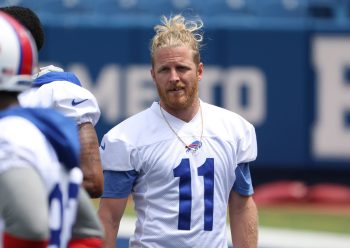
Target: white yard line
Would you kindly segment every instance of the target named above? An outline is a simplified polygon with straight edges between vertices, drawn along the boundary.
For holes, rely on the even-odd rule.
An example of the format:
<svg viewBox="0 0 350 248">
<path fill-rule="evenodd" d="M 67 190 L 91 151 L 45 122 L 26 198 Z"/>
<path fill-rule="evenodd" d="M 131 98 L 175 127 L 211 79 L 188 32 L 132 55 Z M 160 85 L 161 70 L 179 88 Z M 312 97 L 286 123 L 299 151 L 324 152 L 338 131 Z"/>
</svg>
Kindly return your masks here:
<svg viewBox="0 0 350 248">
<path fill-rule="evenodd" d="M 294 230 L 260 227 L 259 230 L 259 247 L 262 248 L 350 248 L 350 235 L 345 235 L 335 234 L 323 232 L 317 232 Z M 121 225 L 119 231 L 119 236 L 127 238 L 133 233 L 135 220 L 136 219 L 124 216 L 122 220 Z M 228 226 L 228 230 L 229 244 L 231 245 L 230 231 Z"/>
</svg>

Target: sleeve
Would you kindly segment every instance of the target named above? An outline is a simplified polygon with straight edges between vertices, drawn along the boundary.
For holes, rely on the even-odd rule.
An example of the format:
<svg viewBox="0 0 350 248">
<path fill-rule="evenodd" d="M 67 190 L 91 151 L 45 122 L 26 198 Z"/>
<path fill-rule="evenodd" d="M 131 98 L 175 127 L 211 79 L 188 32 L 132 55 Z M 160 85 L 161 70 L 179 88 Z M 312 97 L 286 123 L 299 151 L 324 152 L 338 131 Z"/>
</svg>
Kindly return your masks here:
<svg viewBox="0 0 350 248">
<path fill-rule="evenodd" d="M 141 163 L 139 158 L 137 149 L 133 146 L 125 141 L 119 138 L 121 136 L 118 130 L 112 128 L 111 132 L 107 133 L 102 139 L 100 149 L 101 160 L 102 164 L 103 170 L 120 171 L 132 171 L 130 170 L 140 171 L 140 165 Z"/>
<path fill-rule="evenodd" d="M 245 121 L 244 123 L 242 135 L 240 137 L 238 141 L 237 148 L 237 164 L 246 163 L 250 162 L 255 160 L 257 156 L 257 143 L 255 129 L 251 124 Z"/>
<path fill-rule="evenodd" d="M 102 197 L 105 198 L 123 198 L 127 197 L 130 193 L 139 173 L 140 167 L 140 160 L 138 157 L 137 149 L 132 146 L 126 142 L 118 138 L 120 136 L 119 131 L 116 127 L 104 136 L 101 142 L 100 151 L 104 177 L 104 191 Z"/>
<path fill-rule="evenodd" d="M 134 183 L 137 178 L 138 174 L 136 171 L 132 170 L 133 171 L 124 171 L 120 172 L 114 171 L 104 171 L 104 191 L 102 197 L 103 198 L 124 198 L 128 197 L 132 190 Z"/>
<path fill-rule="evenodd" d="M 249 165 L 248 163 L 244 163 L 238 165 L 235 171 L 236 177 L 236 179 L 232 188 L 232 190 L 240 194 L 240 195 L 249 196 L 253 194 L 254 192 L 251 177 Z"/>
<path fill-rule="evenodd" d="M 18 117 L 11 117 L 13 116 L 1 119 L 0 124 L 0 174 L 10 169 L 17 167 L 27 167 L 38 161 L 38 157 L 34 150 L 43 148 L 42 145 L 41 138 L 45 139 L 44 138 L 39 131 L 30 123 L 22 118 Z M 37 141 L 36 142 L 35 146 L 33 146 L 33 140 Z"/>
<path fill-rule="evenodd" d="M 56 82 L 49 83 L 42 86 L 37 90 L 37 98 L 43 103 L 41 107 L 51 107 L 62 113 L 66 116 L 72 118 L 79 124 L 87 122 L 91 123 L 95 126 L 98 121 L 100 117 L 100 110 L 97 101 L 95 97 L 91 92 L 84 88 L 75 84 L 65 81 L 54 81 Z"/>
</svg>

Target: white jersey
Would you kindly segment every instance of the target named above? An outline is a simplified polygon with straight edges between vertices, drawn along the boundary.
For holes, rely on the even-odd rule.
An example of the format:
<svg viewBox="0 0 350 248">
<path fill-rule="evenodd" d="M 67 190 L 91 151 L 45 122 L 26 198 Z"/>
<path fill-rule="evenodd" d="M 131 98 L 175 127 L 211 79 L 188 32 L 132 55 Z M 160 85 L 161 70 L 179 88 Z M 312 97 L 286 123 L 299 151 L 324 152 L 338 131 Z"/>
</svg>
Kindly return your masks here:
<svg viewBox="0 0 350 248">
<path fill-rule="evenodd" d="M 33 166 L 42 179 L 46 189 L 48 198 L 50 219 L 49 220 L 49 226 L 51 234 L 49 248 L 61 248 L 65 247 L 71 236 L 71 227 L 75 221 L 76 215 L 77 203 L 76 199 L 77 195 L 72 196 L 72 190 L 77 189 L 82 181 L 82 173 L 80 169 L 76 167 L 72 169 L 68 172 L 60 162 L 54 148 L 43 133 L 30 121 L 20 116 L 7 116 L 0 119 L 0 174 L 16 167 L 20 167 Z"/>
<path fill-rule="evenodd" d="M 32 88 L 20 94 L 19 97 L 20 104 L 24 107 L 36 107 L 53 108 L 60 112 L 66 116 L 74 119 L 79 124 L 90 122 L 95 126 L 100 117 L 100 110 L 96 99 L 91 92 L 81 86 L 79 81 L 73 74 L 65 72 L 60 68 L 52 66 L 41 68 L 41 70 L 34 78 L 33 85 L 40 80 L 40 85 Z M 73 76 L 75 81 L 71 80 L 71 76 Z"/>
<path fill-rule="evenodd" d="M 169 248 L 190 247 L 210 247 L 220 248 L 227 247 L 226 227 L 227 209 L 229 195 L 235 180 L 235 170 L 238 164 L 253 161 L 257 155 L 257 147 L 255 131 L 253 126 L 237 114 L 201 101 L 204 131 L 203 131 L 202 146 L 195 153 L 187 152 L 183 144 L 176 136 L 164 119 L 161 113 L 159 104 L 155 103 L 148 109 L 124 121 L 109 131 L 103 138 L 101 144 L 101 157 L 104 170 L 121 171 L 136 170 L 139 174 L 132 190 L 137 216 L 136 229 L 134 235 L 130 240 L 130 247 L 165 247 Z M 200 111 L 191 121 L 187 123 L 169 114 L 163 110 L 165 117 L 181 139 L 187 144 L 197 143 L 201 135 L 202 123 Z"/>
</svg>

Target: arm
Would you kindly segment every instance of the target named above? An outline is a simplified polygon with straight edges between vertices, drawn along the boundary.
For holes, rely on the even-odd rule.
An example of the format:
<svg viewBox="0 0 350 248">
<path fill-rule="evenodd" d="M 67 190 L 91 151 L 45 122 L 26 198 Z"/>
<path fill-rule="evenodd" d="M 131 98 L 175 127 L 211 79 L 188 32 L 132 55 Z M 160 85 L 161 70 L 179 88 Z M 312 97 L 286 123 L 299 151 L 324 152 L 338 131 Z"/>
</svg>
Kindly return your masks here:
<svg viewBox="0 0 350 248">
<path fill-rule="evenodd" d="M 116 239 L 119 229 L 120 222 L 126 206 L 128 198 L 101 198 L 98 214 L 101 220 L 104 227 L 105 233 L 104 248 L 116 248 Z"/>
<path fill-rule="evenodd" d="M 99 150 L 99 146 L 98 139 L 94 127 L 91 122 L 87 122 L 79 125 L 80 140 L 81 146 L 81 155 L 80 159 L 81 161 L 81 167 L 84 176 L 83 181 L 83 186 L 92 198 L 97 198 L 101 196 L 103 189 L 103 178 L 101 162 Z"/>
<path fill-rule="evenodd" d="M 116 244 L 116 239 L 119 229 L 120 222 L 126 206 L 128 198 L 130 194 L 135 181 L 139 173 L 133 170 L 129 171 L 116 171 L 104 170 L 104 183 L 105 183 L 103 196 L 102 196 L 98 212 L 99 216 L 104 227 L 105 234 L 104 247 L 107 248 L 115 248 Z"/>
<path fill-rule="evenodd" d="M 67 117 L 74 119 L 78 124 L 79 129 L 81 150 L 80 161 L 80 166 L 83 172 L 83 186 L 92 198 L 97 198 L 101 196 L 103 187 L 103 179 L 101 161 L 99 151 L 99 143 L 94 126 L 97 122 L 100 116 L 100 111 L 96 100 L 92 93 L 76 84 L 79 79 L 71 73 L 65 72 L 62 69 L 51 66 L 41 69 L 40 76 L 35 80 L 45 83 L 31 94 L 21 98 L 23 101 L 34 102 L 29 106 L 50 107 L 60 112 Z M 79 104 L 73 104 L 74 100 L 78 100 Z M 50 80 L 47 79 L 51 72 Z"/>
<path fill-rule="evenodd" d="M 254 201 L 252 196 L 244 196 L 240 195 L 232 190 L 230 194 L 229 203 L 229 211 L 231 234 L 232 240 L 234 248 L 257 248 L 258 230 L 258 224 L 257 209 Z"/>
</svg>

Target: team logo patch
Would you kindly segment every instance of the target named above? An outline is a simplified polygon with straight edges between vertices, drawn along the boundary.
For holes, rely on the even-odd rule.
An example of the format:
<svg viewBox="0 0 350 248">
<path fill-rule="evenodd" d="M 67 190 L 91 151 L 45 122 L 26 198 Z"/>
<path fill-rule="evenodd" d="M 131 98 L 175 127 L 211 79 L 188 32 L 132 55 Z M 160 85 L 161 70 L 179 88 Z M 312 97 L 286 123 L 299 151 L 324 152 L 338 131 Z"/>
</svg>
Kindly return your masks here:
<svg viewBox="0 0 350 248">
<path fill-rule="evenodd" d="M 186 146 L 187 150 L 186 148 L 186 152 L 195 152 L 201 148 L 202 144 L 202 142 L 197 140 L 191 143 L 191 144 Z"/>
</svg>

